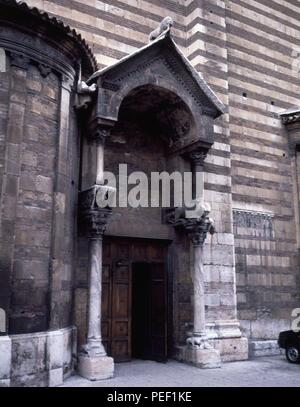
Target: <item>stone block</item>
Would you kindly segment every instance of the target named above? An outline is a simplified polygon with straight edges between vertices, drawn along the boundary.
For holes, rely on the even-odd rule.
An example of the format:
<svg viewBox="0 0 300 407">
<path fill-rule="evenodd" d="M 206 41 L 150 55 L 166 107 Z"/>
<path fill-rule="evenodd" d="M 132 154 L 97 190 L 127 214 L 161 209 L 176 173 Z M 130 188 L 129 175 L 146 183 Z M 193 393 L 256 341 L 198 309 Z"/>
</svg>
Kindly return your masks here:
<svg viewBox="0 0 300 407">
<path fill-rule="evenodd" d="M 53 190 L 53 182 L 51 178 L 39 175 L 38 174 L 36 181 L 36 190 L 42 192 L 49 194 L 52 194 Z"/>
<path fill-rule="evenodd" d="M 95 381 L 107 379 L 114 377 L 114 362 L 112 358 L 107 356 L 101 357 L 102 356 L 96 357 L 90 357 L 87 355 L 79 355 L 79 359 L 78 372 L 81 376 L 91 381 Z"/>
<path fill-rule="evenodd" d="M 12 348 L 11 339 L 7 336 L 0 336 L 0 387 L 4 387 L 9 386 L 11 371 L 11 356 Z"/>
<path fill-rule="evenodd" d="M 52 370 L 62 369 L 63 365 L 63 336 L 62 332 L 58 331 L 53 331 L 55 332 L 49 332 L 47 338 L 47 347 L 48 357 L 49 369 Z"/>
<path fill-rule="evenodd" d="M 269 356 L 280 355 L 281 351 L 278 345 L 277 340 L 253 340 L 249 342 L 249 356 L 252 357 Z"/>
<path fill-rule="evenodd" d="M 280 332 L 291 329 L 291 324 L 290 320 L 280 319 L 266 318 L 263 318 L 251 321 L 251 338 L 256 339 L 263 340 L 267 340 L 272 339 L 277 340 Z"/>
<path fill-rule="evenodd" d="M 191 347 L 186 347 L 185 354 L 185 358 L 186 362 L 191 364 L 197 367 L 205 369 L 215 368 L 219 368 L 221 367 L 221 363 L 220 352 L 214 349 L 199 349 Z"/>
<path fill-rule="evenodd" d="M 49 387 L 55 387 L 59 386 L 63 384 L 63 368 L 56 368 L 58 369 L 53 369 L 49 371 Z"/>
<path fill-rule="evenodd" d="M 216 350 L 217 349 L 220 353 L 222 362 L 227 362 L 236 361 L 247 360 L 249 356 L 248 347 L 248 339 L 243 337 L 239 338 L 227 338 L 217 339 L 210 342 Z"/>
</svg>

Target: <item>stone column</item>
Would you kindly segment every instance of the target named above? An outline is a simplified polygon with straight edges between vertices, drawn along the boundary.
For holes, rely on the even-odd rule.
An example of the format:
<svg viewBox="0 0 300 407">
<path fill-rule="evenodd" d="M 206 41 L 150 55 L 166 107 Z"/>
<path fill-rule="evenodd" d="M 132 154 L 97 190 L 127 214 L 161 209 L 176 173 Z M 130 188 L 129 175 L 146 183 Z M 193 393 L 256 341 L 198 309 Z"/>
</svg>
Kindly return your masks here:
<svg viewBox="0 0 300 407">
<path fill-rule="evenodd" d="M 88 325 L 87 342 L 82 348 L 79 357 L 79 365 L 78 370 L 80 375 L 90 380 L 100 380 L 113 377 L 114 373 L 114 363 L 112 358 L 107 356 L 106 352 L 102 343 L 101 324 L 102 288 L 102 241 L 107 222 L 111 214 L 111 210 L 99 208 L 88 210 L 82 213 L 82 218 L 85 223 L 85 227 L 88 231 L 89 245 L 89 261 L 88 265 L 89 281 L 88 306 Z M 98 189 L 91 189 L 96 194 Z"/>
<path fill-rule="evenodd" d="M 100 128 L 95 132 L 93 137 L 96 150 L 96 184 L 89 189 L 80 193 L 79 199 L 80 221 L 82 229 L 89 240 L 89 261 L 88 265 L 89 281 L 88 304 L 88 325 L 87 342 L 82 348 L 79 357 L 79 365 L 78 370 L 80 375 L 90 380 L 99 380 L 111 378 L 114 374 L 114 363 L 113 358 L 107 356 L 102 342 L 101 323 L 102 295 L 102 242 L 107 223 L 111 215 L 111 209 L 107 207 L 103 207 L 100 202 L 106 195 L 108 189 L 112 189 L 103 185 L 104 165 L 104 145 L 105 139 L 108 134 L 108 130 L 104 128 Z"/>
<path fill-rule="evenodd" d="M 177 219 L 174 226 L 183 228 L 189 235 L 193 244 L 193 260 L 192 269 L 193 291 L 193 303 L 194 317 L 193 332 L 189 334 L 185 355 L 185 360 L 190 363 L 198 367 L 205 368 L 211 368 L 220 367 L 221 360 L 219 351 L 215 350 L 208 342 L 206 331 L 205 308 L 205 297 L 203 251 L 203 246 L 208 232 L 214 233 L 213 221 L 208 217 L 210 210 L 209 205 L 204 203 L 204 161 L 207 155 L 207 149 L 200 148 L 185 155 L 191 160 L 193 186 L 192 184 L 193 200 L 195 206 L 193 211 L 185 211 L 185 215 L 181 219 Z M 202 183 L 200 190 L 196 189 L 197 181 Z"/>
<path fill-rule="evenodd" d="M 89 288 L 88 319 L 87 349 L 88 348 L 96 354 L 94 355 L 107 356 L 102 343 L 101 324 L 101 309 L 102 287 L 102 235 L 98 237 L 93 237 L 89 239 L 89 263 L 88 268 L 90 272 Z"/>
<path fill-rule="evenodd" d="M 214 349 L 208 342 L 206 332 L 205 307 L 204 271 L 203 256 L 203 246 L 208 232 L 214 233 L 214 228 L 212 220 L 208 217 L 209 211 L 205 207 L 202 216 L 198 218 L 188 219 L 183 224 L 191 239 L 193 244 L 193 273 L 192 277 L 193 281 L 193 296 L 194 320 L 193 331 L 187 340 L 186 359 L 188 362 L 198 367 L 205 368 L 215 368 L 221 366 L 220 352 Z"/>
<path fill-rule="evenodd" d="M 109 129 L 105 129 L 104 127 L 97 131 L 97 132 L 94 137 L 95 141 L 96 149 L 96 185 L 103 185 L 104 181 L 104 151 L 105 139 L 108 137 L 109 133 Z"/>
<path fill-rule="evenodd" d="M 204 171 L 203 169 L 204 165 L 204 161 L 207 155 L 207 150 L 203 149 L 200 149 L 189 153 L 189 158 L 191 162 L 192 170 L 192 193 L 193 199 L 198 199 L 202 197 L 203 199 L 204 183 Z M 202 189 L 200 192 L 201 196 L 197 195 L 197 187 L 196 189 L 197 184 L 197 180 L 202 183 Z"/>
<path fill-rule="evenodd" d="M 88 324 L 87 341 L 80 351 L 78 371 L 80 375 L 90 380 L 100 380 L 113 377 L 114 371 L 114 363 L 112 358 L 107 356 L 102 342 L 101 323 L 102 293 L 102 241 L 106 226 L 111 214 L 111 209 L 107 208 L 100 208 L 96 206 L 96 196 L 98 191 L 102 194 L 102 186 L 98 186 L 82 193 L 80 197 L 81 219 L 82 227 L 86 232 L 86 234 L 89 239 L 89 260 L 88 265 L 89 281 L 88 304 Z"/>
</svg>

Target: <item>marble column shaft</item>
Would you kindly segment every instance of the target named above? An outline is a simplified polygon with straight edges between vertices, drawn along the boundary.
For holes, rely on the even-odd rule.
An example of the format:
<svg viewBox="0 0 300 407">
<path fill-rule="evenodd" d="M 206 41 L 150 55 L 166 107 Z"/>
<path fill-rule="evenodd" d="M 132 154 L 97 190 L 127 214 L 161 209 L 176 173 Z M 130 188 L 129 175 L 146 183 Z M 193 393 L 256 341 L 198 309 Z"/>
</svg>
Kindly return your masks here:
<svg viewBox="0 0 300 407">
<path fill-rule="evenodd" d="M 199 245 L 198 246 L 194 245 L 193 251 L 194 251 L 193 258 L 194 256 L 193 273 L 193 280 L 194 298 L 193 302 L 194 308 L 194 330 L 193 334 L 196 336 L 201 336 L 205 335 L 205 302 L 204 295 L 205 297 L 204 288 L 204 277 L 203 254 L 203 247 Z"/>
<path fill-rule="evenodd" d="M 101 310 L 102 288 L 102 238 L 89 238 L 89 271 L 90 275 L 89 282 L 89 292 L 88 315 L 88 331 L 87 340 L 90 349 L 95 351 L 97 355 L 106 355 L 102 342 L 101 325 Z"/>
</svg>

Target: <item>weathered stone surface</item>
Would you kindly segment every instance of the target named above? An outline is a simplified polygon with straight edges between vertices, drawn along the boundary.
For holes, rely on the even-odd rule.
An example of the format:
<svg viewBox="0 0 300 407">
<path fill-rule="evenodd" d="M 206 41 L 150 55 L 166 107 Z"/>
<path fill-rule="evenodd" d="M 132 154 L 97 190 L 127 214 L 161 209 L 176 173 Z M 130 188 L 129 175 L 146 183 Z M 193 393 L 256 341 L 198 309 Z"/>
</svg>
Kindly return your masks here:
<svg viewBox="0 0 300 407">
<path fill-rule="evenodd" d="M 78 372 L 82 377 L 86 378 L 91 381 L 102 380 L 114 377 L 114 363 L 112 357 L 100 356 L 89 356 L 79 355 L 79 359 Z"/>
<path fill-rule="evenodd" d="M 249 356 L 251 357 L 270 356 L 277 355 L 281 354 L 282 350 L 280 349 L 278 345 L 277 340 L 269 340 L 259 341 L 251 340 L 249 343 Z"/>
<path fill-rule="evenodd" d="M 212 349 L 197 349 L 189 347 L 185 348 L 185 353 L 184 360 L 188 363 L 200 368 L 205 369 L 219 368 L 221 367 L 221 363 L 220 354 L 218 350 Z"/>
<path fill-rule="evenodd" d="M 7 336 L 0 336 L 0 361 L 1 359 L 0 368 L 0 387 L 6 387 L 10 385 L 11 372 L 12 354 L 12 346 L 11 339 Z"/>
<path fill-rule="evenodd" d="M 239 338 L 233 338 L 229 338 L 215 339 L 210 342 L 214 348 L 220 352 L 221 356 L 221 362 L 227 362 L 243 360 L 248 360 L 249 356 L 248 343 L 248 339 L 243 337 Z"/>
</svg>

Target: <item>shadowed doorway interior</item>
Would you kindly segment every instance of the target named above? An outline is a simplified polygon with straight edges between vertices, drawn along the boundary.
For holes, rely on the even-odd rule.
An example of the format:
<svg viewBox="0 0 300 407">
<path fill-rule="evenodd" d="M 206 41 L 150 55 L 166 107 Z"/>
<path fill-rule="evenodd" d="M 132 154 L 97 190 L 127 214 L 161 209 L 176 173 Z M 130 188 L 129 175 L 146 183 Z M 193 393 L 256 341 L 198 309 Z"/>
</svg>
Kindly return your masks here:
<svg viewBox="0 0 300 407">
<path fill-rule="evenodd" d="M 167 361 L 167 303 L 166 299 L 167 297 L 166 282 L 164 264 L 146 263 L 133 263 L 132 270 L 132 354 L 133 358 L 152 360 L 163 362 Z"/>
</svg>

